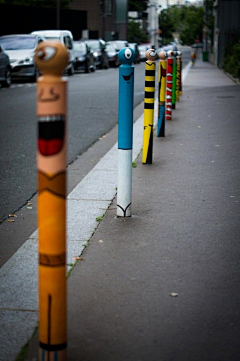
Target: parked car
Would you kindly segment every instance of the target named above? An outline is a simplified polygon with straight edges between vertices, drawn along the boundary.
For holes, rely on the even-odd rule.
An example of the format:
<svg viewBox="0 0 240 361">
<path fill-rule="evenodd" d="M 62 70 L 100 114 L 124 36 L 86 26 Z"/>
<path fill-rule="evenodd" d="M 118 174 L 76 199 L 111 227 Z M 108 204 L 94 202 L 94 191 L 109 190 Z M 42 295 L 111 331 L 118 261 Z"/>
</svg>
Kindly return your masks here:
<svg viewBox="0 0 240 361">
<path fill-rule="evenodd" d="M 10 61 L 9 57 L 5 51 L 2 45 L 0 43 L 0 82 L 2 86 L 9 87 L 11 84 L 11 72 Z"/>
<path fill-rule="evenodd" d="M 125 47 L 129 47 L 129 43 L 125 40 L 115 40 L 107 42 L 107 44 L 111 44 L 115 46 L 118 52 L 123 48 Z"/>
<path fill-rule="evenodd" d="M 87 39 L 88 43 L 89 43 L 94 55 L 96 63 L 97 68 L 104 69 L 110 68 L 109 67 L 109 63 L 106 51 L 106 43 L 104 40 L 100 39 Z"/>
<path fill-rule="evenodd" d="M 200 48 L 203 48 L 203 43 L 199 42 L 200 43 L 195 43 L 190 46 L 193 48 L 198 48 L 196 49 Z"/>
<path fill-rule="evenodd" d="M 145 55 L 147 50 L 151 48 L 151 44 L 142 44 L 138 46 L 139 51 L 140 55 L 140 61 L 146 61 L 146 57 Z"/>
<path fill-rule="evenodd" d="M 113 44 L 106 44 L 106 51 L 108 58 L 110 67 L 111 66 L 112 66 L 116 67 L 120 65 L 120 62 L 118 56 L 118 52 L 116 46 Z"/>
<path fill-rule="evenodd" d="M 39 72 L 34 62 L 34 56 L 35 50 L 38 44 L 45 40 L 41 36 L 28 34 L 22 34 L 20 35 L 8 35 L 0 37 L 0 43 L 4 48 L 10 59 L 11 71 L 12 77 L 28 77 L 32 80 L 36 80 L 36 79 L 39 74 Z"/>
<path fill-rule="evenodd" d="M 172 48 L 171 50 L 176 51 L 178 51 L 177 43 L 175 42 L 170 42 L 169 46 L 173 47 Z"/>
<path fill-rule="evenodd" d="M 74 41 L 73 43 L 74 55 L 75 59 L 74 64 L 75 70 L 84 70 L 87 74 L 96 70 L 96 64 L 94 55 L 92 50 L 88 42 L 86 41 Z"/>
<path fill-rule="evenodd" d="M 173 42 L 172 43 L 168 43 L 170 44 L 164 46 L 157 49 L 157 51 L 158 55 L 161 51 L 163 51 L 167 52 L 171 50 L 176 51 L 178 50 L 177 44 Z"/>
<path fill-rule="evenodd" d="M 68 74 L 69 75 L 73 75 L 74 73 L 74 60 L 73 41 L 73 37 L 71 32 L 67 30 L 43 30 L 39 31 L 35 31 L 31 33 L 37 35 L 44 37 L 47 40 L 51 40 L 58 41 L 65 45 L 69 51 L 69 63 L 65 70 Z"/>
<path fill-rule="evenodd" d="M 129 45 L 135 52 L 135 59 L 134 63 L 137 64 L 139 64 L 141 61 L 140 57 L 140 53 L 139 48 L 137 43 L 129 43 Z"/>
</svg>

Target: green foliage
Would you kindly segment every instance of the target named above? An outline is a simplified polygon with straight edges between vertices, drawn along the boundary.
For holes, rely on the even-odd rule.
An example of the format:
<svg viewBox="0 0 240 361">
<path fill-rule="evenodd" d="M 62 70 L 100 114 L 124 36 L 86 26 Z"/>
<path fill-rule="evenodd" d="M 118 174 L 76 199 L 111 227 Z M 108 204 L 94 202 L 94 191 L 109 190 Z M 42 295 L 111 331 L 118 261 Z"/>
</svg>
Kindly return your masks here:
<svg viewBox="0 0 240 361">
<path fill-rule="evenodd" d="M 178 32 L 180 35 L 180 40 L 185 44 L 194 44 L 196 37 L 201 41 L 202 37 L 203 19 L 203 7 L 189 6 L 173 6 L 163 10 L 160 14 L 159 19 L 159 27 L 162 31 L 163 43 L 166 43 L 166 39 L 173 39 L 173 33 Z"/>
<path fill-rule="evenodd" d="M 226 56 L 224 60 L 223 68 L 226 72 L 230 73 L 233 77 L 238 78 L 240 78 L 239 72 L 240 70 L 240 40 L 237 40 L 239 41 L 230 47 L 228 47 L 228 51 Z"/>
<path fill-rule="evenodd" d="M 56 8 L 56 0 L 0 0 L 0 3 L 2 3 L 14 5 L 24 5 L 42 7 L 49 7 Z M 68 5 L 73 1 L 71 0 L 60 0 L 60 8 L 68 8 Z"/>
<path fill-rule="evenodd" d="M 184 15 L 182 26 L 180 30 L 180 40 L 185 44 L 192 45 L 195 41 L 195 39 L 202 39 L 203 19 L 203 8 L 201 7 L 196 7 L 192 6 L 188 8 L 188 10 Z"/>
<path fill-rule="evenodd" d="M 138 43 L 138 44 L 147 42 L 147 37 L 140 27 L 140 26 L 137 22 L 133 21 L 129 21 L 128 26 L 128 31 L 127 29 L 128 36 L 127 40 L 131 43 Z"/>
<path fill-rule="evenodd" d="M 150 1 L 146 0 L 137 0 L 139 1 L 133 0 L 129 0 L 128 3 L 128 11 L 145 11 L 147 9 L 148 3 Z"/>
</svg>

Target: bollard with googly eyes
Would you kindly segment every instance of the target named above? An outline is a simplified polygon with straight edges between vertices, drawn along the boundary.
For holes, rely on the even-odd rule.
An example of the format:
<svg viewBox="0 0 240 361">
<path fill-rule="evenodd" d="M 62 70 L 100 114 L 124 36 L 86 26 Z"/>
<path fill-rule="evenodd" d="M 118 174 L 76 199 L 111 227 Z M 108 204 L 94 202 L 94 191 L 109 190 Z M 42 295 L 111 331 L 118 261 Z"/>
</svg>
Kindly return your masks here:
<svg viewBox="0 0 240 361">
<path fill-rule="evenodd" d="M 158 83 L 158 102 L 159 100 L 158 107 L 158 114 L 157 133 L 157 137 L 165 137 L 165 108 L 166 88 L 166 61 L 167 55 L 165 51 L 163 51 L 158 54 L 160 60 L 159 61 Z"/>
<path fill-rule="evenodd" d="M 66 183 L 67 147 L 66 131 L 67 109 L 67 80 L 61 76 L 70 59 L 67 49 L 60 43 L 48 41 L 40 43 L 35 52 L 35 61 L 38 68 L 43 75 L 38 78 L 37 87 L 38 142 L 37 156 L 38 178 L 38 202 L 39 256 L 39 360 L 46 361 L 67 361 L 67 308 L 66 301 L 67 297 L 66 274 Z"/>
<path fill-rule="evenodd" d="M 155 49 L 149 49 L 146 53 L 147 60 L 145 64 L 145 84 L 144 107 L 144 117 L 143 138 L 142 161 L 143 164 L 152 164 L 153 152 L 153 137 L 154 115 L 155 88 L 155 75 L 156 65 L 155 61 L 158 56 Z"/>
<path fill-rule="evenodd" d="M 176 109 L 176 83 L 177 71 L 177 67 L 176 58 L 177 52 L 175 51 L 173 51 L 173 68 L 172 85 L 172 109 Z"/>
<path fill-rule="evenodd" d="M 132 157 L 133 135 L 133 111 L 134 89 L 134 68 L 132 65 L 135 59 L 135 51 L 131 48 L 122 48 L 118 55 L 120 63 L 122 64 L 119 68 L 119 92 L 118 115 L 118 177 L 117 200 L 117 217 L 131 217 L 132 192 Z"/>
<path fill-rule="evenodd" d="M 166 103 L 165 114 L 166 120 L 172 120 L 172 92 L 173 74 L 173 52 L 171 49 L 167 54 L 168 56 L 167 61 L 167 65 L 166 84 Z"/>
<path fill-rule="evenodd" d="M 176 101 L 178 101 L 180 100 L 181 90 L 181 54 L 183 54 L 179 51 L 177 51 L 176 62 Z"/>
</svg>

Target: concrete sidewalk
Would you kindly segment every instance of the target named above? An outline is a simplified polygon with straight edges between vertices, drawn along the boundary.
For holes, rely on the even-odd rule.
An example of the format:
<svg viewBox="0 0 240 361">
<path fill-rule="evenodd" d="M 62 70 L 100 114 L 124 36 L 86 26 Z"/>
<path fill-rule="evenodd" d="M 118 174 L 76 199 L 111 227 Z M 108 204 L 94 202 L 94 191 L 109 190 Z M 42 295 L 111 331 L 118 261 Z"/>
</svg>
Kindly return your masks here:
<svg viewBox="0 0 240 361">
<path fill-rule="evenodd" d="M 82 255 L 83 260 L 76 264 L 68 281 L 68 360 L 101 361 L 129 360 L 134 361 L 239 360 L 240 348 L 240 277 L 240 249 L 239 245 L 240 235 L 240 95 L 239 88 L 216 67 L 198 60 L 187 77 L 181 99 L 173 113 L 173 120 L 166 123 L 166 138 L 154 138 L 154 160 L 152 165 L 141 165 L 141 155 L 133 172 L 132 217 L 126 219 L 116 218 L 116 199 L 111 205 Z"/>
</svg>

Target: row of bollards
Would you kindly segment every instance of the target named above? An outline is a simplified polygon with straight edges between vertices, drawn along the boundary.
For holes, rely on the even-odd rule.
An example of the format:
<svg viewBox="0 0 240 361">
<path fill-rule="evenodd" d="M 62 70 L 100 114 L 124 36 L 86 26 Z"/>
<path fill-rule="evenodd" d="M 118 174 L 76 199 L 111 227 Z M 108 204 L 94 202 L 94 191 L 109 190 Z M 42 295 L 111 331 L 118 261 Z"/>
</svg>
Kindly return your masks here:
<svg viewBox="0 0 240 361">
<path fill-rule="evenodd" d="M 43 75 L 38 79 L 37 88 L 38 142 L 37 160 L 38 170 L 38 205 L 39 255 L 39 361 L 67 361 L 67 305 L 66 268 L 66 177 L 67 155 L 67 80 L 62 77 L 62 73 L 68 63 L 69 53 L 61 43 L 47 41 L 41 43 L 36 50 L 35 61 L 38 68 Z M 119 59 L 122 64 L 119 68 L 118 142 L 118 174 L 117 217 L 131 217 L 132 189 L 132 167 L 134 88 L 134 67 L 135 51 L 130 48 L 124 48 L 119 53 Z M 181 76 L 181 54 L 170 51 L 167 55 L 164 51 L 159 54 L 158 95 L 158 108 L 157 137 L 165 137 L 165 120 L 171 120 L 173 95 L 177 102 L 182 91 Z M 142 164 L 151 164 L 153 155 L 154 117 L 156 60 L 158 56 L 154 48 L 146 52 L 144 110 L 144 122 L 142 160 Z M 176 73 L 173 76 L 173 68 Z"/>
<path fill-rule="evenodd" d="M 179 101 L 181 85 L 181 52 L 168 51 L 168 53 L 164 52 L 157 54 L 154 49 L 150 49 L 146 52 L 145 75 L 144 102 L 143 148 L 142 149 L 142 164 L 152 164 L 153 152 L 154 120 L 155 86 L 155 79 L 156 65 L 155 61 L 159 55 L 158 98 L 158 110 L 157 137 L 165 137 L 165 120 L 172 120 L 172 111 L 176 106 L 176 101 Z M 132 190 L 132 145 L 133 123 L 133 103 L 134 71 L 133 64 L 135 57 L 133 49 L 129 48 L 124 48 L 119 53 L 119 59 L 122 64 L 119 69 L 119 101 L 118 124 L 118 148 L 119 152 L 118 159 L 118 183 L 117 206 L 117 216 L 122 217 L 127 217 L 131 216 Z"/>
<path fill-rule="evenodd" d="M 147 57 L 145 72 L 145 88 L 144 111 L 143 149 L 142 162 L 144 164 L 152 164 L 153 152 L 153 142 L 154 110 L 155 88 L 155 64 L 154 60 L 159 56 L 158 90 L 158 112 L 157 133 L 157 137 L 165 137 L 165 120 L 172 120 L 172 109 L 176 109 L 176 101 L 179 101 L 181 82 L 181 52 L 177 52 L 171 51 L 167 52 L 160 52 L 157 56 L 155 50 L 151 49 L 146 52 L 146 59 Z M 149 84 L 149 77 L 151 75 L 151 83 L 152 87 L 150 92 L 146 84 Z M 149 69 L 151 65 L 153 68 L 151 73 Z M 151 113 L 147 110 L 151 108 Z M 151 104 L 149 98 L 151 96 Z"/>
</svg>

